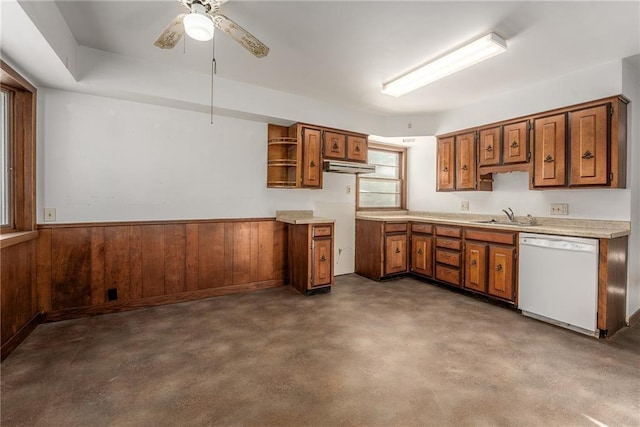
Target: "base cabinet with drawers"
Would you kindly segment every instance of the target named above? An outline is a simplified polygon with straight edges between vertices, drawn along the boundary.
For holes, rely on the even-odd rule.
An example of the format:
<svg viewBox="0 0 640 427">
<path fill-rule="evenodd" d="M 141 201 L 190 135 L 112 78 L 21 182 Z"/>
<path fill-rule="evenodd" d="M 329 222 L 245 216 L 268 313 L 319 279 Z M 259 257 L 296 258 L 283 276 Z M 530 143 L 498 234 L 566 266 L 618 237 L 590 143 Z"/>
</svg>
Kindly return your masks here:
<svg viewBox="0 0 640 427">
<path fill-rule="evenodd" d="M 302 294 L 309 294 L 322 291 L 329 291 L 334 283 L 333 258 L 334 225 L 330 223 L 315 223 L 311 224 L 297 224 L 288 226 L 288 237 L 289 275 L 291 285 Z"/>
<path fill-rule="evenodd" d="M 435 279 L 458 287 L 462 286 L 462 229 L 459 227 L 435 225 Z"/>
</svg>

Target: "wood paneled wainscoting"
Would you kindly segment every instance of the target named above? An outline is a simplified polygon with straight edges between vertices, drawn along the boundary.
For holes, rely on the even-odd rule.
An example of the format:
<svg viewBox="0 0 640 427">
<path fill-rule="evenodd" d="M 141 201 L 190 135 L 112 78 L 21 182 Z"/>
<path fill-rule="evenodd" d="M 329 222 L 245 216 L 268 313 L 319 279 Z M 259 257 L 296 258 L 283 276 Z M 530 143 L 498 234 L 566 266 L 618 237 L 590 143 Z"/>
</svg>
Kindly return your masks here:
<svg viewBox="0 0 640 427">
<path fill-rule="evenodd" d="M 40 322 L 40 314 L 37 308 L 35 283 L 36 273 L 36 241 L 37 231 L 17 233 L 9 239 L 2 238 L 0 261 L 1 271 L 0 277 L 1 335 L 1 357 L 3 361 L 27 336 Z"/>
<path fill-rule="evenodd" d="M 287 225 L 271 219 L 242 219 L 238 220 L 212 220 L 40 225 L 37 246 L 37 302 L 46 322 L 178 302 L 280 286 L 287 282 Z M 114 288 L 118 298 L 113 300 Z"/>
</svg>

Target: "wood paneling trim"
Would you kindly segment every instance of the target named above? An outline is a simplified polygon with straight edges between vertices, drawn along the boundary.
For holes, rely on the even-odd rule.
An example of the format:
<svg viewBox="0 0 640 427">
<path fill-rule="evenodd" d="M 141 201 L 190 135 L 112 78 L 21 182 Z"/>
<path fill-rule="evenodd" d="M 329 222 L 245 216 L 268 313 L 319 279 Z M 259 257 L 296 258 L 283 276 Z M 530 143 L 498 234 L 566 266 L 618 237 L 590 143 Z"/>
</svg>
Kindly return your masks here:
<svg viewBox="0 0 640 427">
<path fill-rule="evenodd" d="M 629 326 L 633 327 L 639 320 L 640 322 L 640 309 L 639 309 L 629 317 L 628 327 Z"/>
<path fill-rule="evenodd" d="M 93 306 L 87 306 L 58 310 L 44 314 L 44 322 L 48 322 L 72 319 L 76 318 L 127 311 L 143 308 L 162 305 L 184 302 L 219 296 L 228 295 L 277 287 L 285 285 L 284 280 L 270 280 L 266 281 L 192 291 L 183 292 L 178 294 L 141 298 L 136 300 L 112 302 Z"/>
<path fill-rule="evenodd" d="M 134 226 L 157 225 L 161 225 L 184 224 L 188 225 L 214 223 L 245 222 L 263 222 L 275 221 L 275 218 L 232 218 L 216 219 L 174 220 L 134 221 L 93 222 L 73 223 L 37 224 L 37 228 L 40 230 L 44 229 L 65 228 L 105 227 L 122 226 Z"/>
<path fill-rule="evenodd" d="M 26 323 L 13 335 L 4 343 L 2 345 L 0 351 L 0 361 L 4 361 L 26 338 L 43 320 L 42 313 L 38 312 L 33 315 L 33 317 Z"/>
<path fill-rule="evenodd" d="M 28 241 L 37 239 L 39 232 L 37 231 L 28 231 L 24 232 L 18 232 L 7 234 L 0 235 L 0 249 L 2 249 Z"/>
</svg>

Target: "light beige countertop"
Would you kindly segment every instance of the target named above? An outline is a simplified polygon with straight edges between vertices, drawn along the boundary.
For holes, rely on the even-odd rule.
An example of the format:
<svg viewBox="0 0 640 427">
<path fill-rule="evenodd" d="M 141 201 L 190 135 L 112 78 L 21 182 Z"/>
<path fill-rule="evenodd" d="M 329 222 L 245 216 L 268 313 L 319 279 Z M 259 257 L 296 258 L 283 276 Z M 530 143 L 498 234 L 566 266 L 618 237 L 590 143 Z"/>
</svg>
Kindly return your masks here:
<svg viewBox="0 0 640 427">
<path fill-rule="evenodd" d="M 313 211 L 309 210 L 285 210 L 281 211 L 276 211 L 276 220 L 282 222 L 295 225 L 300 224 L 332 223 L 335 223 L 335 220 L 326 218 L 316 217 L 313 215 Z"/>
<path fill-rule="evenodd" d="M 502 223 L 507 218 L 503 215 L 467 214 L 431 212 L 395 211 L 393 212 L 375 212 L 357 213 L 356 219 L 372 220 L 389 222 L 398 221 L 405 221 L 428 222 L 438 224 L 458 225 L 477 228 L 503 230 L 579 237 L 600 238 L 614 238 L 630 235 L 630 221 L 590 220 L 586 219 L 534 217 L 534 225 L 528 225 L 528 218 L 517 216 L 515 224 Z M 476 221 L 488 221 L 493 219 L 500 221 L 496 223 L 479 223 Z"/>
</svg>

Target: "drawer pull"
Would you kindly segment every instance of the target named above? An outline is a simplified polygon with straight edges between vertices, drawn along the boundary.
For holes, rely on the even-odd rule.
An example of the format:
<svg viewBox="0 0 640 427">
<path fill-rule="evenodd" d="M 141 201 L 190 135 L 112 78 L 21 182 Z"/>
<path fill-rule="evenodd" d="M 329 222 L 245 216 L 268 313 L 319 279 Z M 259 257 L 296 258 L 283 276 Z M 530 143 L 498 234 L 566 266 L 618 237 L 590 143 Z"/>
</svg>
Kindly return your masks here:
<svg viewBox="0 0 640 427">
<path fill-rule="evenodd" d="M 356 152 L 360 152 L 361 150 L 359 145 L 357 145 L 354 147 L 354 151 Z"/>
<path fill-rule="evenodd" d="M 477 260 L 474 259 L 470 261 L 470 265 L 472 266 L 476 266 L 477 264 Z"/>
<path fill-rule="evenodd" d="M 490 145 L 488 145 L 485 150 L 489 152 L 492 152 L 493 151 L 493 147 Z"/>
<path fill-rule="evenodd" d="M 515 148 L 519 147 L 519 145 L 517 141 L 513 141 L 510 146 L 511 148 Z"/>
<path fill-rule="evenodd" d="M 334 144 L 332 146 L 332 151 L 333 151 L 337 152 L 339 149 L 339 147 L 337 143 L 335 141 Z"/>
<path fill-rule="evenodd" d="M 582 156 L 583 159 L 590 159 L 594 158 L 594 156 L 588 149 Z"/>
<path fill-rule="evenodd" d="M 465 171 L 469 169 L 468 168 L 467 164 L 464 164 L 461 169 Z"/>
<path fill-rule="evenodd" d="M 544 160 L 545 163 L 549 163 L 554 161 L 553 157 L 551 155 L 547 155 Z"/>
<path fill-rule="evenodd" d="M 312 160 L 309 165 L 311 167 L 315 167 L 316 165 L 316 163 Z"/>
<path fill-rule="evenodd" d="M 326 259 L 325 255 L 322 255 L 320 259 L 321 262 L 326 262 L 327 259 Z"/>
<path fill-rule="evenodd" d="M 448 170 L 449 172 L 448 167 L 445 166 L 442 171 L 444 172 L 448 172 Z"/>
<path fill-rule="evenodd" d="M 397 254 L 401 253 L 401 251 L 398 247 L 397 249 L 396 247 L 395 252 Z"/>
<path fill-rule="evenodd" d="M 498 272 L 502 272 L 503 270 L 503 268 L 501 264 L 498 264 L 496 267 L 496 271 Z"/>
<path fill-rule="evenodd" d="M 422 255 L 423 253 L 423 252 L 422 248 L 418 248 L 417 253 L 418 255 Z"/>
</svg>

